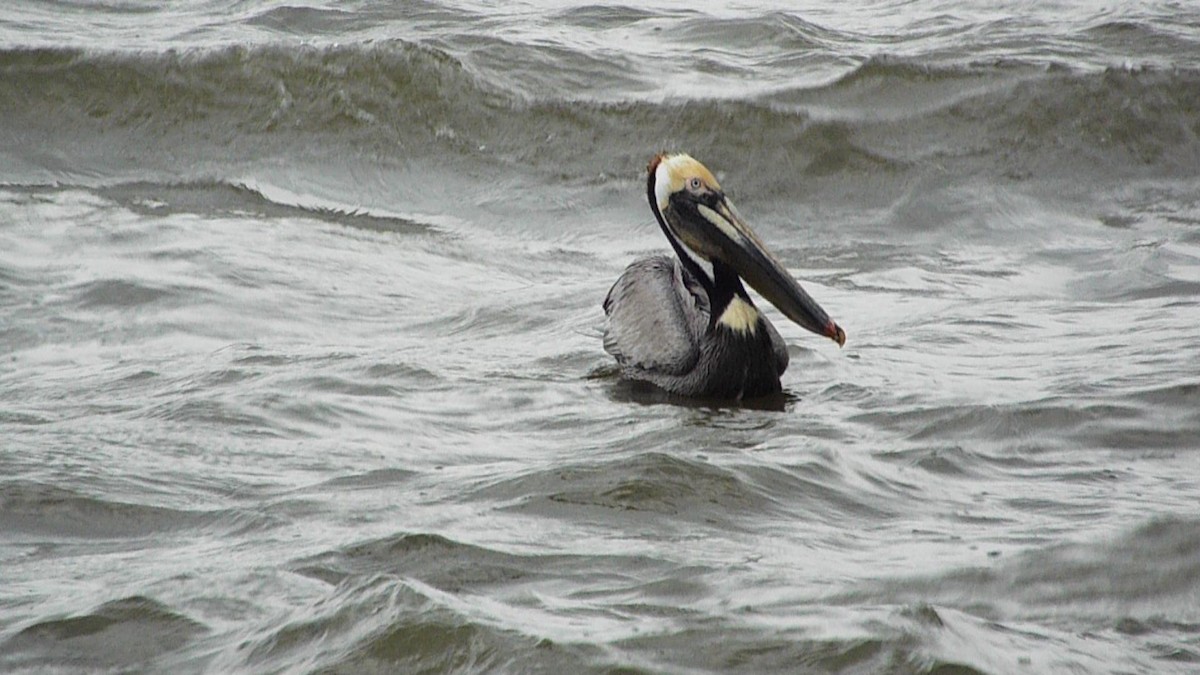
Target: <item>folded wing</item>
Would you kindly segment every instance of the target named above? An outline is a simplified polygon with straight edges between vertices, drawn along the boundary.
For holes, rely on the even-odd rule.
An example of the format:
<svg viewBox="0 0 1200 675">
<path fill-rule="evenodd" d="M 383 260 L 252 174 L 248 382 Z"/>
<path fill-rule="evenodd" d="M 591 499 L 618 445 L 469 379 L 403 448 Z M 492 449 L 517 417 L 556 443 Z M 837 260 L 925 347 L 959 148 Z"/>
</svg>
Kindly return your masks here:
<svg viewBox="0 0 1200 675">
<path fill-rule="evenodd" d="M 709 312 L 707 296 L 702 287 L 685 272 L 677 260 L 663 255 L 638 260 L 629 265 L 610 290 L 604 302 L 607 319 L 603 346 L 626 371 L 641 371 L 647 374 L 683 375 L 695 368 L 700 355 L 700 340 L 708 324 Z"/>
</svg>

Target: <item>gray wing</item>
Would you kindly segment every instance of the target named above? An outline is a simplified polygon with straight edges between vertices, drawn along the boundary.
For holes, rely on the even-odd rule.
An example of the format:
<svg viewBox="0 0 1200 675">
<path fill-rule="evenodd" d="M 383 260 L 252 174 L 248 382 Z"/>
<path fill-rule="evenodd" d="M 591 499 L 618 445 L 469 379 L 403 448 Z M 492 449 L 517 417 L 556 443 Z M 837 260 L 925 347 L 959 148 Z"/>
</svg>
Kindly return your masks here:
<svg viewBox="0 0 1200 675">
<path fill-rule="evenodd" d="M 672 375 L 682 375 L 693 369 L 700 355 L 699 341 L 708 320 L 707 297 L 695 281 L 690 278 L 675 259 L 663 255 L 638 260 L 629 265 L 610 290 L 604 302 L 607 319 L 603 347 L 625 368 Z"/>
</svg>

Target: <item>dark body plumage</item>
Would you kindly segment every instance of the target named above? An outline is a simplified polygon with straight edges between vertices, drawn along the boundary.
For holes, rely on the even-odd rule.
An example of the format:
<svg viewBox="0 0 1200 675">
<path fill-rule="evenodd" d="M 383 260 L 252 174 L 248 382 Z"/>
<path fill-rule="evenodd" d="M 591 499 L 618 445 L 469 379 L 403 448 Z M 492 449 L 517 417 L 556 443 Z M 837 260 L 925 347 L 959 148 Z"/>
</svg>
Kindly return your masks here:
<svg viewBox="0 0 1200 675">
<path fill-rule="evenodd" d="M 672 393 L 688 396 L 738 399 L 778 393 L 781 389 L 780 377 L 789 364 L 786 346 L 778 332 L 765 317 L 759 315 L 753 331 L 735 330 L 714 319 L 710 298 L 701 282 L 688 271 L 680 260 L 665 256 L 654 256 L 637 260 L 629 265 L 610 290 L 604 302 L 607 321 L 604 339 L 604 349 L 615 357 L 625 378 L 649 382 Z M 724 310 L 723 305 L 715 312 L 718 318 Z"/>
</svg>

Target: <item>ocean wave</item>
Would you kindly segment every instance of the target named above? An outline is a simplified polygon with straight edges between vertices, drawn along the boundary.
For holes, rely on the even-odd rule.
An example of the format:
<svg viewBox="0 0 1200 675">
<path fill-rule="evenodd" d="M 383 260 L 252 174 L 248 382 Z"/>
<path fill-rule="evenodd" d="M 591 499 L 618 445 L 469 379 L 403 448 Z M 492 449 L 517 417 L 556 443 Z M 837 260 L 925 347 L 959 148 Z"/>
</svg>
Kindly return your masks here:
<svg viewBox="0 0 1200 675">
<path fill-rule="evenodd" d="M 179 613 L 155 599 L 143 596 L 132 596 L 106 602 L 85 613 L 64 617 L 46 618 L 25 627 L 1 645 L 0 667 L 26 672 L 43 671 L 130 671 L 156 669 L 164 657 L 203 637 L 209 630 L 206 626 L 184 614 Z"/>
<path fill-rule="evenodd" d="M 344 46 L 274 46 L 187 51 L 123 53 L 41 49 L 0 51 L 0 108 L 12 130 L 9 169 L 0 171 L 1 182 L 86 181 L 105 176 L 228 180 L 251 163 L 309 164 L 328 170 L 330 161 L 402 165 L 414 163 L 467 173 L 500 169 L 566 183 L 632 178 L 650 152 L 662 148 L 692 148 L 713 163 L 757 183 L 765 194 L 795 190 L 793 176 L 781 182 L 779 167 L 806 177 L 881 175 L 950 170 L 1019 179 L 1086 170 L 1108 177 L 1146 174 L 1194 175 L 1200 164 L 1200 70 L 1125 69 L 1082 72 L 1010 62 L 944 67 L 897 59 L 870 59 L 837 80 L 823 85 L 739 98 L 643 99 L 635 95 L 618 102 L 563 97 L 549 79 L 540 98 L 479 75 L 444 50 L 397 40 Z M 513 66 L 552 70 L 558 56 L 545 63 Z M 587 78 L 587 73 L 563 71 L 562 78 Z"/>
<path fill-rule="evenodd" d="M 403 234 L 420 234 L 429 232 L 436 224 L 419 221 L 408 216 L 325 199 L 315 195 L 299 193 L 261 181 L 245 179 L 221 180 L 202 180 L 158 183 L 143 181 L 107 185 L 97 190 L 102 196 L 136 213 L 144 215 L 165 216 L 184 213 L 214 216 L 250 216 L 261 219 L 300 218 L 326 222 L 370 231 Z"/>
<path fill-rule="evenodd" d="M 587 513 L 592 520 L 613 519 L 625 522 L 649 516 L 666 522 L 739 523 L 738 528 L 764 518 L 804 519 L 810 522 L 830 521 L 841 526 L 840 519 L 885 518 L 895 515 L 881 505 L 887 502 L 864 494 L 861 487 L 847 485 L 851 480 L 823 462 L 787 467 L 764 465 L 724 466 L 658 453 L 649 453 L 632 459 L 626 458 L 611 462 L 559 465 L 500 480 L 464 495 L 469 500 L 489 499 L 501 503 L 504 511 L 562 518 L 574 513 Z"/>
<path fill-rule="evenodd" d="M 931 602 L 970 608 L 976 613 L 995 618 L 1028 620 L 1054 616 L 1078 615 L 1100 623 L 1111 619 L 1114 609 L 1133 620 L 1155 622 L 1169 616 L 1195 615 L 1191 601 L 1200 583 L 1200 565 L 1196 554 L 1200 551 L 1200 522 L 1186 517 L 1162 516 L 1134 528 L 1096 541 L 1066 544 L 1027 551 L 989 568 L 964 569 L 927 577 L 909 577 L 883 580 L 830 599 L 851 604 L 864 597 L 896 603 Z M 1187 631 L 1194 635 L 1198 626 L 1190 625 Z"/>
<path fill-rule="evenodd" d="M 101 539 L 120 540 L 168 536 L 180 532 L 213 531 L 223 533 L 268 529 L 278 522 L 272 519 L 237 509 L 210 511 L 185 510 L 92 497 L 78 491 L 31 481 L 18 480 L 0 484 L 0 507 L 6 515 L 0 533 L 7 537 L 97 540 Z"/>
<path fill-rule="evenodd" d="M 498 625 L 486 613 L 420 582 L 381 575 L 346 582 L 311 607 L 304 615 L 288 616 L 242 641 L 235 651 L 219 656 L 215 665 L 217 670 L 242 670 L 265 671 L 287 670 L 302 662 L 308 670 L 339 672 L 450 672 L 513 671 L 583 672 L 584 663 L 573 648 L 565 648 Z"/>
</svg>

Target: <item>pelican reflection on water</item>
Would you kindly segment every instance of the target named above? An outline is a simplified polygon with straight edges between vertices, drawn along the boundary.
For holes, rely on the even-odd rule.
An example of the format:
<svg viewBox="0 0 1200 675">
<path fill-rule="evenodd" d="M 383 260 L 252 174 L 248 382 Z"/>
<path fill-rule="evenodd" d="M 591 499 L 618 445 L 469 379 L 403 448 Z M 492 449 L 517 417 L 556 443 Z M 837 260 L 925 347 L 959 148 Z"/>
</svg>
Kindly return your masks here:
<svg viewBox="0 0 1200 675">
<path fill-rule="evenodd" d="M 786 345 L 773 325 L 758 311 L 742 283 L 742 279 L 796 324 L 844 345 L 847 336 L 774 257 L 735 211 L 710 170 L 686 154 L 659 154 L 648 164 L 647 197 L 658 223 L 678 257 L 654 256 L 633 261 L 611 288 L 603 304 L 606 315 L 604 349 L 617 359 L 623 377 L 651 383 L 671 393 L 687 396 L 739 399 L 780 393 L 780 377 L 789 363 Z"/>
</svg>

